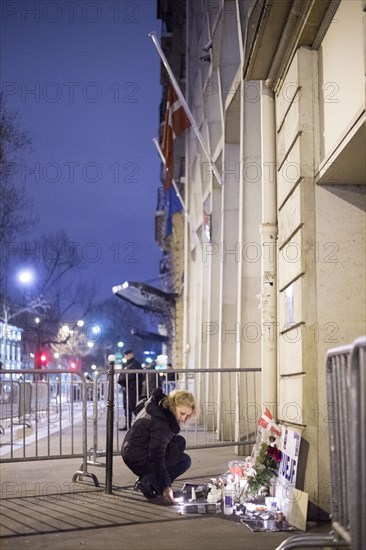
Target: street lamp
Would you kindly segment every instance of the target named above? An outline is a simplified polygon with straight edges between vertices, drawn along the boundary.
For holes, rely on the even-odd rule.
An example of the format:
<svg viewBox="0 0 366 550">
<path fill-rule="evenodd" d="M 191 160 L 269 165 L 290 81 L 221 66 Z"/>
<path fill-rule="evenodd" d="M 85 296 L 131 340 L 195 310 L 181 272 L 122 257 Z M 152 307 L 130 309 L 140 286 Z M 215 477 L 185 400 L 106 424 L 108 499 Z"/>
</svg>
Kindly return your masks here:
<svg viewBox="0 0 366 550">
<path fill-rule="evenodd" d="M 35 278 L 35 275 L 33 270 L 26 268 L 28 269 L 23 269 L 19 271 L 17 277 L 19 282 L 24 285 L 28 285 L 34 282 Z"/>
</svg>

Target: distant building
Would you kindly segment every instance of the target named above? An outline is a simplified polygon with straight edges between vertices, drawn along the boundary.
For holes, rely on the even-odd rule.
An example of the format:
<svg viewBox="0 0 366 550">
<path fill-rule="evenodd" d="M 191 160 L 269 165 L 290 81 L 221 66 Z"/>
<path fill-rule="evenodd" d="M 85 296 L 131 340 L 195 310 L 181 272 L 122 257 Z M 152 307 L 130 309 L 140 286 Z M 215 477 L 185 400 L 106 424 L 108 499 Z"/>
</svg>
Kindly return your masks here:
<svg viewBox="0 0 366 550">
<path fill-rule="evenodd" d="M 22 365 L 21 358 L 22 354 L 21 349 L 22 341 L 22 330 L 18 327 L 0 322 L 0 359 L 3 369 L 21 369 Z"/>
</svg>

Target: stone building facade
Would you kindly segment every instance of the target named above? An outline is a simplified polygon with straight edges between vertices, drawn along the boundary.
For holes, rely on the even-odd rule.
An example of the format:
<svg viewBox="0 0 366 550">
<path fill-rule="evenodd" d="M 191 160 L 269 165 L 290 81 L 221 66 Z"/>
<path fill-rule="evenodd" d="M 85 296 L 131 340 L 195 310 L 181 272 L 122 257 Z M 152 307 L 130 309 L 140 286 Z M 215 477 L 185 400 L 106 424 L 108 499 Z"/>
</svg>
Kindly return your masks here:
<svg viewBox="0 0 366 550">
<path fill-rule="evenodd" d="M 325 361 L 327 349 L 348 343 L 365 332 L 365 191 L 366 187 L 365 76 L 365 0 L 268 1 L 262 0 L 188 0 L 178 5 L 184 15 L 185 40 L 180 41 L 185 60 L 183 85 L 186 98 L 212 159 L 221 174 L 221 182 L 216 178 L 192 128 L 185 135 L 185 150 L 177 153 L 186 160 L 182 186 L 190 220 L 178 214 L 181 227 L 172 266 L 177 282 L 183 275 L 183 284 L 177 305 L 176 364 L 188 368 L 260 367 L 262 371 L 262 395 L 260 409 L 266 403 L 280 422 L 299 431 L 308 450 L 303 488 L 312 502 L 323 509 L 330 510 L 328 440 L 328 426 L 333 411 L 326 400 Z M 168 13 L 174 2 L 157 2 Z"/>
</svg>

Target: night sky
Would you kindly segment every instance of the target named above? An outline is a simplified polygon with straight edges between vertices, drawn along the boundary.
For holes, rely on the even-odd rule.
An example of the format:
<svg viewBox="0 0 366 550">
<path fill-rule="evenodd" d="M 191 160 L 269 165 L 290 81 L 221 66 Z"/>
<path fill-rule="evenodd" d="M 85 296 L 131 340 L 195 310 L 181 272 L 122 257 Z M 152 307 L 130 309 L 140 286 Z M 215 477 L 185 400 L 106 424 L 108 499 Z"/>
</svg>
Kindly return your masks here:
<svg viewBox="0 0 366 550">
<path fill-rule="evenodd" d="M 161 96 L 159 56 L 148 34 L 152 30 L 160 31 L 161 22 L 156 19 L 156 0 L 125 1 L 53 0 L 4 0 L 1 4 L 1 84 L 9 110 L 18 110 L 23 127 L 28 130 L 32 139 L 32 151 L 20 159 L 18 177 L 33 200 L 33 207 L 38 223 L 26 237 L 37 240 L 42 235 L 64 230 L 86 262 L 87 269 L 82 272 L 83 279 L 97 284 L 97 299 L 112 297 L 112 286 L 127 280 L 145 282 L 158 286 L 158 269 L 160 250 L 154 239 L 154 218 L 160 169 L 160 162 L 152 140 L 158 133 L 159 105 Z"/>
</svg>

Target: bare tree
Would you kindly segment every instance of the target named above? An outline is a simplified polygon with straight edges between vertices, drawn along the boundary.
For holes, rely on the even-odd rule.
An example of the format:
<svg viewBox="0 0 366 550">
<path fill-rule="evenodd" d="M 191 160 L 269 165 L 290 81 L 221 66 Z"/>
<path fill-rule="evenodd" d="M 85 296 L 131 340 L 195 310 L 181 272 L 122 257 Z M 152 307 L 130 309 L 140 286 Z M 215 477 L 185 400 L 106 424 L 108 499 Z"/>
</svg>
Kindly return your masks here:
<svg viewBox="0 0 366 550">
<path fill-rule="evenodd" d="M 41 237 L 39 241 L 23 241 L 18 244 L 18 251 L 20 256 L 25 256 L 27 250 L 36 251 L 32 262 L 37 276 L 26 304 L 20 306 L 21 300 L 13 300 L 11 313 L 13 317 L 17 316 L 17 323 L 23 330 L 24 347 L 32 351 L 47 347 L 63 346 L 63 354 L 73 344 L 77 347 L 74 337 L 66 338 L 61 329 L 66 324 L 71 327 L 80 319 L 85 319 L 92 306 L 95 292 L 92 284 L 82 283 L 81 276 L 84 262 L 78 253 L 76 246 L 63 230 L 52 235 Z M 7 309 L 9 310 L 10 301 L 7 297 Z M 35 326 L 35 315 L 40 319 Z M 39 304 L 46 305 L 41 311 Z M 38 309 L 32 306 L 37 303 Z M 85 352 L 91 351 L 85 348 Z"/>
<path fill-rule="evenodd" d="M 48 342 L 60 341 L 59 329 L 62 323 L 71 317 L 82 318 L 86 316 L 92 305 L 94 293 L 93 287 L 82 283 L 80 274 L 83 264 L 76 247 L 63 231 L 47 237 L 43 237 L 38 241 L 21 242 L 19 236 L 24 235 L 35 222 L 32 212 L 32 201 L 27 197 L 25 188 L 20 181 L 21 166 L 25 164 L 25 155 L 31 151 L 31 139 L 28 131 L 22 129 L 18 113 L 7 108 L 3 94 L 0 93 L 0 319 L 6 326 L 13 320 L 24 329 L 23 336 L 29 339 L 32 347 Z M 27 250 L 37 250 L 36 258 L 32 257 L 32 262 L 36 262 L 38 284 L 32 289 L 32 295 L 27 298 L 18 296 L 15 287 L 8 277 L 11 262 L 27 257 Z M 41 319 L 41 323 L 35 332 L 34 325 L 34 318 L 37 314 Z"/>
<path fill-rule="evenodd" d="M 34 222 L 31 211 L 31 201 L 26 195 L 25 188 L 19 182 L 15 182 L 15 177 L 20 171 L 21 154 L 31 151 L 31 139 L 28 131 L 21 129 L 19 116 L 17 112 L 7 110 L 2 92 L 0 94 L 0 245 L 11 239 L 17 234 L 29 228 Z"/>
<path fill-rule="evenodd" d="M 18 113 L 7 110 L 2 92 L 0 94 L 0 296 L 1 308 L 3 316 L 14 315 L 14 310 L 10 314 L 8 310 L 7 283 L 7 277 L 9 260 L 8 249 L 13 243 L 14 238 L 31 227 L 34 222 L 32 214 L 32 203 L 26 194 L 25 189 L 16 179 L 16 174 L 19 173 L 20 155 L 30 151 L 31 145 L 31 139 L 28 132 L 21 129 Z"/>
<path fill-rule="evenodd" d="M 62 319 L 71 312 L 77 308 L 80 316 L 85 316 L 91 308 L 95 288 L 92 284 L 85 285 L 82 280 L 82 274 L 85 264 L 78 251 L 77 246 L 63 230 L 50 235 L 41 237 L 38 242 L 26 241 L 20 243 L 18 249 L 21 256 L 25 257 L 28 249 L 36 252 L 32 261 L 36 263 L 37 281 L 34 293 L 45 298 L 51 306 L 55 317 Z"/>
</svg>

